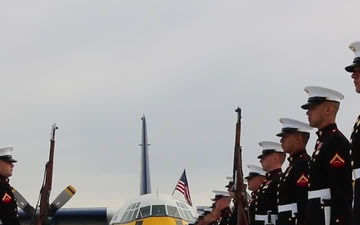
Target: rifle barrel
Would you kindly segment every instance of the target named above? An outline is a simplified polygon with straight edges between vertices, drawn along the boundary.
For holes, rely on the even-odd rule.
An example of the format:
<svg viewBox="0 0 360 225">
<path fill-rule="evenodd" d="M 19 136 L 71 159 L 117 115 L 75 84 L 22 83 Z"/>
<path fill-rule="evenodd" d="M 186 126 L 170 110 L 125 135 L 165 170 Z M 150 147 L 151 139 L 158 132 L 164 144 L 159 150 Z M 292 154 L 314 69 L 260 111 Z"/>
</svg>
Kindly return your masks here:
<svg viewBox="0 0 360 225">
<path fill-rule="evenodd" d="M 55 144 L 55 130 L 59 128 L 54 124 L 53 123 L 52 128 L 50 140 L 50 147 L 49 160 L 46 164 L 45 169 L 45 176 L 42 188 L 41 187 L 40 204 L 40 211 L 38 219 L 37 217 L 36 225 L 45 225 L 48 214 L 50 204 L 49 202 L 50 194 L 52 186 L 53 168 L 53 163 Z"/>
<path fill-rule="evenodd" d="M 237 225 L 248 225 L 248 217 L 246 216 L 244 202 L 244 195 L 246 194 L 246 190 L 244 190 L 243 176 L 242 163 L 242 151 L 240 143 L 241 133 L 241 110 L 239 107 L 234 111 L 237 113 L 237 117 L 236 130 L 235 136 L 234 159 L 233 169 L 234 187 L 234 191 L 237 208 Z"/>
</svg>

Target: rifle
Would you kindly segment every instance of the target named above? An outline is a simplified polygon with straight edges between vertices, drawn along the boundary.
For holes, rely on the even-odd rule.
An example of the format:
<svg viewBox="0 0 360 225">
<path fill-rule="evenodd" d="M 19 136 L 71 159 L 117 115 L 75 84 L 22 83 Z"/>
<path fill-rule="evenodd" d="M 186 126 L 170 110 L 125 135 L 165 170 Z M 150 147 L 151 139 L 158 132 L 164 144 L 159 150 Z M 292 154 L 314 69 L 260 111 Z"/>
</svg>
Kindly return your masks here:
<svg viewBox="0 0 360 225">
<path fill-rule="evenodd" d="M 43 183 L 43 185 L 40 192 L 41 196 L 40 197 L 40 212 L 35 224 L 38 225 L 44 225 L 48 222 L 47 221 L 49 206 L 49 199 L 52 185 L 53 167 L 54 150 L 55 146 L 55 130 L 59 128 L 54 123 L 52 126 L 52 130 L 50 140 L 50 146 L 49 161 L 46 163 L 45 168 L 45 179 Z"/>
<path fill-rule="evenodd" d="M 234 153 L 233 167 L 234 189 L 235 200 L 237 211 L 237 225 L 248 225 L 248 218 L 246 215 L 244 207 L 244 198 L 246 195 L 246 190 L 244 190 L 243 174 L 242 165 L 242 151 L 240 143 L 241 127 L 241 109 L 238 107 L 235 111 L 238 115 L 236 126 L 235 142 Z"/>
</svg>

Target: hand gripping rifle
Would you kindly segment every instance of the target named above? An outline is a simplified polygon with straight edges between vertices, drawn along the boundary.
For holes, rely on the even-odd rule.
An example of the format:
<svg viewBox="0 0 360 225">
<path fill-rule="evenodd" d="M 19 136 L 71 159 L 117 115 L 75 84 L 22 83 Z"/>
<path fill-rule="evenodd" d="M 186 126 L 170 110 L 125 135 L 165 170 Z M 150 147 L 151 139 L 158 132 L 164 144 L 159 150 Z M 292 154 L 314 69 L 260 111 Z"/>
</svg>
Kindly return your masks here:
<svg viewBox="0 0 360 225">
<path fill-rule="evenodd" d="M 247 200 L 245 198 L 246 194 L 246 190 L 244 190 L 243 174 L 242 167 L 242 151 L 240 143 L 241 127 L 241 110 L 239 107 L 234 111 L 238 114 L 236 126 L 235 142 L 234 153 L 233 168 L 234 188 L 235 202 L 237 210 L 237 225 L 248 225 L 248 218 L 246 215 L 245 210 L 245 206 L 244 202 Z"/>
<path fill-rule="evenodd" d="M 41 196 L 40 197 L 40 211 L 39 216 L 36 221 L 35 225 L 45 225 L 47 220 L 49 207 L 50 206 L 49 202 L 50 194 L 52 186 L 53 166 L 54 153 L 55 143 L 55 130 L 59 128 L 54 123 L 52 126 L 52 130 L 50 140 L 50 147 L 49 160 L 46 165 L 45 168 L 45 181 L 44 179 L 43 185 L 40 192 Z"/>
</svg>

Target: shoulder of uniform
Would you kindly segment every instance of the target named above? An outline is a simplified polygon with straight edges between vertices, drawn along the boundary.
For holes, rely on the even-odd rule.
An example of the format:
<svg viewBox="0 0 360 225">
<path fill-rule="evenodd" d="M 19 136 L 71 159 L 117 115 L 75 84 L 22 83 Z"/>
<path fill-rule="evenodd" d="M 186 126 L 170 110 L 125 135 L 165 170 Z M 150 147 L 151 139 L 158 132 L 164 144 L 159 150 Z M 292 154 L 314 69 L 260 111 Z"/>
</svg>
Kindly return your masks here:
<svg viewBox="0 0 360 225">
<path fill-rule="evenodd" d="M 337 135 L 330 139 L 329 141 L 329 145 L 336 148 L 340 147 L 346 149 L 346 150 L 350 149 L 350 143 L 347 138 L 344 135 L 340 134 L 342 135 Z"/>
<path fill-rule="evenodd" d="M 344 134 L 339 130 L 340 129 L 335 128 L 331 130 L 330 131 L 329 136 L 333 138 L 339 138 L 344 140 L 345 142 L 348 141 Z"/>
</svg>

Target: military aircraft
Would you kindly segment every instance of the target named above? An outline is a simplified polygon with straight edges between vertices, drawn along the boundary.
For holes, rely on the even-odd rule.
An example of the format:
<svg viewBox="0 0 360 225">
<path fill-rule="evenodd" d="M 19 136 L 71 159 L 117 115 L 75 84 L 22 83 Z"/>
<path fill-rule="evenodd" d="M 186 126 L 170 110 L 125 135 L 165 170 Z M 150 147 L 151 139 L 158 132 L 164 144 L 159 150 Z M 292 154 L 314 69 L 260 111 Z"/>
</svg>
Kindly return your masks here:
<svg viewBox="0 0 360 225">
<path fill-rule="evenodd" d="M 185 225 L 195 221 L 198 216 L 196 208 L 183 201 L 176 199 L 171 195 L 151 193 L 149 166 L 147 130 L 145 116 L 141 117 L 142 123 L 141 160 L 140 196 L 127 203 L 116 211 L 105 207 L 97 208 L 60 208 L 75 194 L 75 189 L 69 185 L 55 200 L 49 207 L 48 200 L 49 195 L 44 195 L 44 202 L 46 202 L 45 207 L 40 205 L 40 210 L 34 208 L 14 189 L 14 193 L 16 196 L 20 210 L 19 215 L 22 224 L 29 224 L 43 225 L 47 224 L 62 225 L 75 225 L 79 224 L 83 225 L 87 224 L 96 225 L 156 225 Z M 43 219 L 39 219 L 42 215 Z"/>
<path fill-rule="evenodd" d="M 141 145 L 142 149 L 141 158 L 141 179 L 140 196 L 122 207 L 115 215 L 110 222 L 110 225 L 118 225 L 122 224 L 127 225 L 155 225 L 159 224 L 164 225 L 184 225 L 190 222 L 194 222 L 198 215 L 197 214 L 196 208 L 191 206 L 187 203 L 174 198 L 170 195 L 151 193 L 150 177 L 149 170 L 148 147 L 146 122 L 145 115 L 142 118 L 142 141 Z"/>
</svg>

